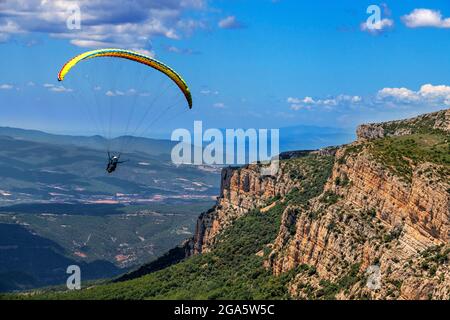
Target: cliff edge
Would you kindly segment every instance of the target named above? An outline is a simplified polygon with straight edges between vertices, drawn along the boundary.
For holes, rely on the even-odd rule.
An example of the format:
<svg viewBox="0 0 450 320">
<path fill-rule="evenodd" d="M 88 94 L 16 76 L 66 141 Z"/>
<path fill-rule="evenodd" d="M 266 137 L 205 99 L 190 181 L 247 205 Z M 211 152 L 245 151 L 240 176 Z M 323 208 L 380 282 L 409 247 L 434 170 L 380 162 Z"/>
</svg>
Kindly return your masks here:
<svg viewBox="0 0 450 320">
<path fill-rule="evenodd" d="M 318 298 L 331 289 L 335 298 L 348 299 L 365 297 L 387 299 L 450 299 L 450 272 L 448 263 L 450 251 L 450 133 L 450 110 L 444 110 L 411 119 L 359 126 L 357 130 L 358 140 L 351 144 L 340 147 L 335 154 L 331 173 L 322 192 L 305 205 L 289 205 L 283 212 L 279 232 L 264 261 L 264 265 L 278 276 L 305 265 L 315 269 L 314 274 L 299 273 L 289 285 L 290 295 L 297 298 Z M 260 176 L 260 165 L 251 165 L 241 168 L 227 168 L 222 171 L 222 182 L 221 193 L 216 206 L 199 217 L 195 235 L 188 245 L 188 255 L 210 252 L 214 246 L 219 235 L 238 219 L 257 207 L 262 214 L 278 201 L 283 201 L 294 190 L 302 187 L 302 177 L 314 173 L 306 172 L 291 159 L 282 162 L 278 175 L 267 177 Z M 336 289 L 349 275 L 360 280 L 347 285 L 343 290 Z M 369 278 L 377 282 L 372 286 L 367 282 Z"/>
</svg>

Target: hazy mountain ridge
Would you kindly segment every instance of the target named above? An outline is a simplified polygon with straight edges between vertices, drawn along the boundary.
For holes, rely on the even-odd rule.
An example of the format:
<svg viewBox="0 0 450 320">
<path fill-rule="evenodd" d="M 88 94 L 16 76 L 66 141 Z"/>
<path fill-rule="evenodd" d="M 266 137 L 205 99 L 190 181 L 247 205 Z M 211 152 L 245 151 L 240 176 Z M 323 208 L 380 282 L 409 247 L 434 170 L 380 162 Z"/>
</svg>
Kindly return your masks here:
<svg viewBox="0 0 450 320">
<path fill-rule="evenodd" d="M 139 201 L 158 196 L 166 197 L 187 196 L 213 196 L 217 191 L 217 181 L 214 177 L 214 170 L 209 172 L 193 166 L 175 166 L 171 163 L 169 154 L 152 155 L 145 153 L 125 153 L 122 158 L 131 160 L 120 167 L 114 175 L 108 175 L 105 170 L 107 159 L 105 151 L 98 150 L 67 144 L 61 145 L 0 136 L 0 204 L 4 205 L 38 201 L 51 202 L 97 202 L 105 200 Z"/>
<path fill-rule="evenodd" d="M 30 241 L 10 246 L 0 246 L 0 291 L 63 283 L 66 277 L 65 268 L 71 264 L 79 264 L 86 269 L 86 279 L 115 276 L 130 267 L 156 258 L 192 233 L 197 211 L 211 205 L 218 189 L 218 170 L 214 168 L 200 168 L 192 166 L 174 166 L 170 160 L 171 142 L 143 139 L 133 145 L 141 151 L 122 155 L 128 162 L 119 167 L 113 175 L 108 175 L 105 170 L 107 158 L 105 151 L 106 142 L 100 137 L 76 137 L 46 134 L 42 132 L 7 128 L 0 128 L 0 227 L 12 231 L 0 234 L 0 242 L 23 237 Z M 34 238 L 52 242 L 62 249 L 57 251 L 55 246 L 38 247 L 32 244 Z M 37 253 L 43 251 L 42 261 Z"/>
<path fill-rule="evenodd" d="M 156 139 L 126 136 L 121 136 L 109 140 L 99 135 L 89 136 L 52 134 L 37 130 L 15 128 L 9 127 L 0 127 L 0 136 L 10 137 L 16 139 L 24 140 L 41 143 L 63 145 L 71 145 L 79 147 L 84 147 L 97 150 L 104 151 L 108 143 L 112 151 L 114 150 L 124 149 L 125 145 L 127 146 L 127 152 L 144 152 L 151 155 L 171 154 L 170 152 L 175 143 L 169 140 Z"/>
</svg>

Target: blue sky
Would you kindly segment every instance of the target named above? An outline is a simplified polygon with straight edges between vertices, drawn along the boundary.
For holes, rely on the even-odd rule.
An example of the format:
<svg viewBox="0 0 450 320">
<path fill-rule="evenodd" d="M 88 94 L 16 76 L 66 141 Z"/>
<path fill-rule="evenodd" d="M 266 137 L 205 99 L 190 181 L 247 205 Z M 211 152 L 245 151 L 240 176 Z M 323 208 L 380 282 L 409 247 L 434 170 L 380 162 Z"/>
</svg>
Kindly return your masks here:
<svg viewBox="0 0 450 320">
<path fill-rule="evenodd" d="M 42 129 L 53 132 L 80 133 L 101 133 L 95 119 L 90 123 L 79 107 L 78 95 L 91 97 L 93 88 L 76 82 L 69 82 L 62 87 L 56 81 L 57 72 L 67 59 L 89 49 L 114 46 L 145 52 L 168 64 L 181 73 L 191 87 L 195 104 L 192 112 L 185 112 L 180 116 L 170 116 L 143 134 L 160 136 L 177 127 L 191 127 L 193 120 L 204 120 L 204 127 L 235 128 L 239 127 L 274 128 L 298 125 L 330 126 L 353 129 L 359 123 L 401 118 L 445 108 L 450 105 L 450 60 L 450 3 L 446 1 L 360 1 L 230 0 L 218 1 L 188 0 L 119 1 L 37 1 L 33 0 L 22 2 L 6 0 L 0 2 L 0 85 L 1 125 Z M 143 108 L 148 98 L 145 85 L 149 85 L 151 94 L 158 89 L 155 80 L 136 81 L 134 66 L 117 78 L 117 69 L 93 65 L 92 69 L 79 69 L 114 84 L 115 91 L 105 85 L 96 93 L 102 102 L 118 105 L 115 122 L 123 121 L 134 94 L 140 94 L 138 108 Z M 375 31 L 366 29 L 367 9 L 372 3 L 379 6 L 382 20 Z M 79 4 L 81 15 L 81 30 L 68 30 L 66 22 L 74 3 Z M 160 100 L 162 105 L 170 102 L 173 92 Z M 105 97 L 108 90 L 118 94 Z"/>
</svg>

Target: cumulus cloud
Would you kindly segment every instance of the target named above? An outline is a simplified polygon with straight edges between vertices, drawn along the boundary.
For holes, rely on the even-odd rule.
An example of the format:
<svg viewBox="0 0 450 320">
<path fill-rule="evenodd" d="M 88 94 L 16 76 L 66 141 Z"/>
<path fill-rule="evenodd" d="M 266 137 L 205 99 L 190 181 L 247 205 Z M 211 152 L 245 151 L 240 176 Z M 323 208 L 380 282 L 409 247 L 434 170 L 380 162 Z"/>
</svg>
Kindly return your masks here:
<svg viewBox="0 0 450 320">
<path fill-rule="evenodd" d="M 0 89 L 3 90 L 10 90 L 14 88 L 14 86 L 10 84 L 0 84 Z"/>
<path fill-rule="evenodd" d="M 46 83 L 42 85 L 44 86 L 43 87 L 47 89 L 52 92 L 60 93 L 73 92 L 73 89 L 67 88 L 61 85 L 57 85 Z"/>
<path fill-rule="evenodd" d="M 405 87 L 388 87 L 380 89 L 374 94 L 365 96 L 341 94 L 333 97 L 321 98 L 314 98 L 307 96 L 303 98 L 293 97 L 288 97 L 286 100 L 290 110 L 297 111 L 305 110 L 318 111 L 331 111 L 344 112 L 350 110 L 376 110 L 380 108 L 399 109 L 411 108 L 432 109 L 446 107 L 450 106 L 450 85 L 442 85 L 424 84 L 417 90 L 410 89 Z"/>
<path fill-rule="evenodd" d="M 416 92 L 413 91 L 409 89 L 403 87 L 401 88 L 385 88 L 381 89 L 378 93 L 378 97 L 383 99 L 384 98 L 393 98 L 397 100 L 408 101 L 414 101 L 418 100 L 418 96 L 417 96 Z"/>
<path fill-rule="evenodd" d="M 402 17 L 402 20 L 405 25 L 410 28 L 428 27 L 445 28 L 450 28 L 450 18 L 444 18 L 439 10 L 437 11 L 429 9 L 415 9 L 409 14 Z"/>
<path fill-rule="evenodd" d="M 450 97 L 450 86 L 442 85 L 440 85 L 434 86 L 430 84 L 426 84 L 421 87 L 421 88 L 419 92 L 423 97 L 432 98 L 441 98 L 445 97 L 446 98 Z"/>
<path fill-rule="evenodd" d="M 49 1 L 33 0 L 22 1 L 10 0 L 2 0 L 0 4 L 0 41 L 6 41 L 15 35 L 36 32 L 45 33 L 57 38 L 67 39 L 74 45 L 81 47 L 123 47 L 151 54 L 151 39 L 158 36 L 174 39 L 178 39 L 184 35 L 204 26 L 203 22 L 190 19 L 186 20 L 183 18 L 185 11 L 202 10 L 207 6 L 205 0 L 155 0 L 141 1 L 127 0 L 117 1 L 95 0 L 80 0 L 76 2 L 68 0 Z M 67 27 L 67 22 L 73 15 L 73 9 L 75 4 L 79 4 L 81 20 L 81 28 L 72 30 Z"/>
<path fill-rule="evenodd" d="M 450 86 L 444 85 L 439 85 L 425 84 L 417 91 L 405 88 L 383 88 L 378 92 L 377 97 L 380 100 L 393 100 L 399 103 L 428 105 L 435 106 L 443 104 L 448 105 L 450 104 Z"/>
<path fill-rule="evenodd" d="M 313 107 L 320 106 L 327 108 L 330 108 L 341 105 L 357 104 L 361 102 L 362 98 L 359 96 L 354 96 L 341 94 L 335 97 L 322 99 L 315 99 L 309 96 L 303 97 L 305 98 L 289 97 L 285 100 L 290 105 L 290 109 L 295 111 L 302 110 L 311 110 Z"/>
<path fill-rule="evenodd" d="M 115 97 L 113 96 L 121 95 L 119 94 L 117 94 L 116 91 L 113 91 L 109 90 L 105 92 L 105 95 L 111 97 Z M 121 94 L 122 95 L 123 95 L 123 93 Z M 119 93 L 121 93 L 120 91 Z"/>
<path fill-rule="evenodd" d="M 312 98 L 310 97 L 306 97 L 303 99 L 303 103 L 308 104 L 314 104 L 315 102 L 316 101 Z"/>
<path fill-rule="evenodd" d="M 240 29 L 245 27 L 245 26 L 242 22 L 238 21 L 236 17 L 234 16 L 228 16 L 219 21 L 218 26 L 223 29 Z"/>
<path fill-rule="evenodd" d="M 59 93 L 73 92 L 73 89 L 67 88 L 61 85 L 59 85 L 45 84 L 44 87 L 46 87 L 49 91 Z"/>
<path fill-rule="evenodd" d="M 288 97 L 287 100 L 288 103 L 293 104 L 299 104 L 301 101 L 301 99 L 293 97 Z"/>
<path fill-rule="evenodd" d="M 308 96 L 302 99 L 294 97 L 289 97 L 287 98 L 287 102 L 291 104 L 297 104 L 297 105 L 302 103 L 307 104 L 316 104 L 316 101 L 311 97 Z"/>
</svg>

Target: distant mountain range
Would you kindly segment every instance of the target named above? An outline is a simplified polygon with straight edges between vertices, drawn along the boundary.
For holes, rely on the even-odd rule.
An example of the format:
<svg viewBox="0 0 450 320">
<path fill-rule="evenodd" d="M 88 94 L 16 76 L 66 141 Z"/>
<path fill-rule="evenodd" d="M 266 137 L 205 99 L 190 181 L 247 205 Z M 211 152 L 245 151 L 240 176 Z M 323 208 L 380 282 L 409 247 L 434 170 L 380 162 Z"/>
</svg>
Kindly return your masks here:
<svg viewBox="0 0 450 320">
<path fill-rule="evenodd" d="M 123 144 L 127 152 L 122 157 L 131 161 L 121 165 L 114 174 L 107 174 L 105 170 L 107 158 L 106 151 L 108 141 L 100 136 L 86 137 L 48 134 L 40 131 L 11 128 L 0 128 L 0 292 L 62 283 L 66 277 L 65 268 L 73 263 L 82 267 L 84 279 L 94 279 L 113 276 L 136 264 L 151 261 L 193 232 L 196 214 L 212 204 L 212 200 L 219 192 L 219 169 L 205 166 L 174 166 L 169 158 L 173 143 L 169 141 L 141 138 L 121 137 L 109 142 L 112 150 L 118 150 Z"/>
<path fill-rule="evenodd" d="M 25 140 L 39 143 L 43 143 L 55 145 L 70 145 L 104 151 L 108 145 L 112 151 L 126 148 L 127 152 L 144 152 L 150 155 L 170 154 L 170 152 L 175 143 L 169 140 L 165 140 L 127 136 L 122 136 L 109 141 L 105 138 L 99 135 L 89 136 L 82 136 L 62 135 L 52 134 L 36 130 L 23 129 L 7 127 L 0 127 L 0 136 L 6 136 L 19 140 Z"/>
<path fill-rule="evenodd" d="M 71 145 L 105 151 L 105 146 L 109 145 L 112 150 L 116 150 L 126 147 L 127 152 L 144 152 L 153 155 L 170 154 L 173 147 L 177 142 L 161 139 L 156 139 L 141 137 L 122 136 L 115 138 L 110 141 L 99 135 L 90 136 L 74 135 L 65 135 L 51 134 L 36 130 L 22 129 L 7 127 L 0 127 L 0 136 L 6 136 L 35 142 L 62 145 Z M 347 129 L 330 127 L 323 127 L 303 125 L 293 126 L 280 128 L 280 151 L 303 150 L 317 149 L 333 145 L 339 145 L 350 142 L 355 139 L 354 128 Z M 220 129 L 224 134 L 226 129 Z"/>
<path fill-rule="evenodd" d="M 170 158 L 170 151 L 174 142 L 144 138 L 122 137 L 112 140 L 110 144 L 111 150 L 118 150 L 120 145 L 124 145 L 127 152 L 121 158 L 130 161 L 121 165 L 115 173 L 110 175 L 105 172 L 107 160 L 106 148 L 108 144 L 107 140 L 99 136 L 89 137 L 80 137 L 48 134 L 40 131 L 5 128 L 0 128 L 0 205 L 14 204 L 26 202 L 63 202 L 78 201 L 83 202 L 122 201 L 135 202 L 172 197 L 211 197 L 218 193 L 217 169 L 185 165 L 181 166 L 173 165 Z"/>
</svg>

